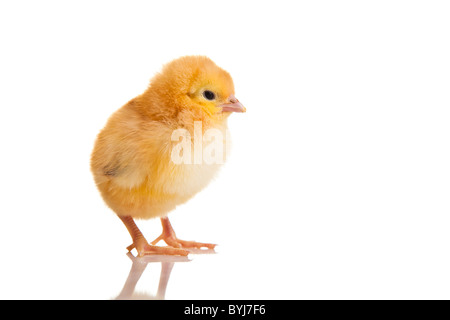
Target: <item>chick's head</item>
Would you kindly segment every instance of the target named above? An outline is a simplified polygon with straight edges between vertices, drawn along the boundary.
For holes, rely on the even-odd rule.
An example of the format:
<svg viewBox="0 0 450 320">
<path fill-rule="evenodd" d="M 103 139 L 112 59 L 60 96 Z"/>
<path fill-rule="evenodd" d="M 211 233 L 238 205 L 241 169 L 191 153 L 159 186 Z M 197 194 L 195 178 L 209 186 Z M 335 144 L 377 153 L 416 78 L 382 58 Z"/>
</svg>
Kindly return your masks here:
<svg viewBox="0 0 450 320">
<path fill-rule="evenodd" d="M 207 117 L 226 117 L 232 112 L 246 112 L 245 107 L 238 101 L 234 95 L 234 86 L 233 81 L 229 73 L 219 67 L 211 60 L 204 56 L 186 56 L 175 60 L 165 65 L 161 73 L 157 74 L 151 81 L 148 91 L 152 96 L 156 96 L 157 100 L 166 108 L 171 111 L 173 115 L 177 115 L 181 112 L 187 112 L 202 118 Z"/>
</svg>

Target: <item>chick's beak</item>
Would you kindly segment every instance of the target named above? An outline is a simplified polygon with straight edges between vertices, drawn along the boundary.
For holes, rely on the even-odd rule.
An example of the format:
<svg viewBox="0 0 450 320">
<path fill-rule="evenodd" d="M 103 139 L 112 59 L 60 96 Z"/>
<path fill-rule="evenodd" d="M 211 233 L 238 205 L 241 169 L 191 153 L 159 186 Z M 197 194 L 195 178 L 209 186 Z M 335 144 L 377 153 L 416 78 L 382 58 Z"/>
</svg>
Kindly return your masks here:
<svg viewBox="0 0 450 320">
<path fill-rule="evenodd" d="M 230 102 L 221 105 L 218 107 L 221 107 L 223 113 L 224 112 L 238 112 L 242 113 L 246 112 L 246 109 L 239 101 L 234 95 L 230 95 L 228 99 L 226 99 Z"/>
</svg>

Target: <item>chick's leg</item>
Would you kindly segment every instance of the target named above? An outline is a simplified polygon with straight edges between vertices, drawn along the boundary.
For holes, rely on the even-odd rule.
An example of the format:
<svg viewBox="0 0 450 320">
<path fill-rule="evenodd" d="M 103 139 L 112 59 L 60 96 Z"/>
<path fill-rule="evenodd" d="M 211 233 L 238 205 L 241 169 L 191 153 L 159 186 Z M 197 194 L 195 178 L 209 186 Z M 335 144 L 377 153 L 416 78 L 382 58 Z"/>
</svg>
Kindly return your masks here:
<svg viewBox="0 0 450 320">
<path fill-rule="evenodd" d="M 126 248 L 130 251 L 135 247 L 140 257 L 147 255 L 161 254 L 162 255 L 177 255 L 186 256 L 189 252 L 185 250 L 177 248 L 165 247 L 154 246 L 149 244 L 135 223 L 131 216 L 119 216 L 119 217 L 125 225 L 131 236 L 134 243 Z"/>
<path fill-rule="evenodd" d="M 214 249 L 217 244 L 204 243 L 192 241 L 187 241 L 178 239 L 174 231 L 168 218 L 164 216 L 161 220 L 163 229 L 162 234 L 151 243 L 153 246 L 161 240 L 163 240 L 169 245 L 176 248 L 203 248 Z"/>
</svg>

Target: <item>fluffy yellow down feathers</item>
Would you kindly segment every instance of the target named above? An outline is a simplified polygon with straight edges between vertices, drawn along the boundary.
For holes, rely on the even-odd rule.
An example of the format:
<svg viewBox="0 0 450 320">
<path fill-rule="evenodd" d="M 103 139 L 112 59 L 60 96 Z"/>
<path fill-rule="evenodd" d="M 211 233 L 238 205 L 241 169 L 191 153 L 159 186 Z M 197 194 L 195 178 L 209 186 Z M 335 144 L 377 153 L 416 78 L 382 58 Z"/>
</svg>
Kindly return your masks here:
<svg viewBox="0 0 450 320">
<path fill-rule="evenodd" d="M 221 164 L 176 164 L 171 160 L 172 149 L 179 142 L 172 139 L 173 132 L 178 129 L 184 129 L 193 140 L 194 134 L 194 123 L 201 123 L 202 133 L 211 128 L 219 129 L 226 137 L 227 119 L 231 112 L 245 112 L 245 109 L 234 96 L 234 85 L 229 73 L 220 68 L 206 56 L 186 56 L 170 62 L 152 79 L 148 88 L 144 93 L 131 100 L 112 115 L 103 129 L 98 135 L 91 158 L 91 169 L 97 186 L 105 202 L 125 223 L 134 241 L 135 234 L 130 231 L 131 226 L 124 221 L 124 217 L 144 219 L 165 216 L 178 205 L 186 202 L 209 183 L 219 168 Z M 144 250 L 149 246 L 146 242 L 139 248 L 135 245 L 140 255 L 155 253 Z M 177 243 L 174 247 L 185 247 Z M 180 252 L 174 254 L 184 254 Z"/>
</svg>

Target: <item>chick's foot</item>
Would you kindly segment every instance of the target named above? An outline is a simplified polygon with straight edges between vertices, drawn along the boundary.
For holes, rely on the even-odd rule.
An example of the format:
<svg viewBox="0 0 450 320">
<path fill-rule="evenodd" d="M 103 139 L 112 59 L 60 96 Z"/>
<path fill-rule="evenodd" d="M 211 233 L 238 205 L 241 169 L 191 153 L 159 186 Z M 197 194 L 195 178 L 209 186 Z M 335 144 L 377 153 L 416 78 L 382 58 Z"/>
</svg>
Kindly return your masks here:
<svg viewBox="0 0 450 320">
<path fill-rule="evenodd" d="M 138 241 L 127 247 L 127 250 L 130 251 L 134 248 L 136 248 L 139 257 L 145 256 L 148 255 L 172 255 L 187 256 L 189 253 L 189 251 L 178 248 L 168 247 L 162 247 L 148 244 L 146 240 L 142 239 L 142 240 Z"/>
<path fill-rule="evenodd" d="M 169 246 L 176 248 L 198 248 L 198 249 L 202 248 L 215 249 L 216 244 L 198 242 L 192 241 L 188 241 L 182 240 L 177 238 L 168 218 L 166 217 L 160 219 L 163 227 L 163 231 L 161 235 L 150 243 L 154 245 L 163 239 Z"/>
<path fill-rule="evenodd" d="M 152 246 L 153 245 L 157 243 L 161 240 L 163 240 L 169 245 L 175 248 L 203 248 L 214 249 L 216 245 L 216 244 L 198 242 L 192 241 L 188 241 L 179 239 L 174 236 L 164 236 L 162 233 L 158 238 L 151 242 Z"/>
</svg>

